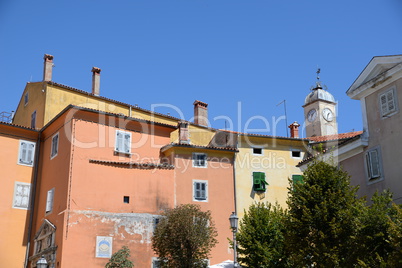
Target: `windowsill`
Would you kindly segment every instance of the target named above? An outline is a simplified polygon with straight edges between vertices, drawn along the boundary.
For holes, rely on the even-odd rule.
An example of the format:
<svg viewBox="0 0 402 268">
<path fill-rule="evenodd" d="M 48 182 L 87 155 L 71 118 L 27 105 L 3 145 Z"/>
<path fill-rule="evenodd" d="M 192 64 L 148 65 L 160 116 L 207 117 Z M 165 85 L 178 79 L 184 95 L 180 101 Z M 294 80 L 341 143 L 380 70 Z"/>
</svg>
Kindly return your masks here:
<svg viewBox="0 0 402 268">
<path fill-rule="evenodd" d="M 382 177 L 377 177 L 379 178 L 374 178 L 368 179 L 367 184 L 368 185 L 375 184 L 375 183 L 383 181 L 385 179 Z"/>
<path fill-rule="evenodd" d="M 33 162 L 32 164 L 28 164 L 19 162 L 16 164 L 24 166 L 33 167 Z"/>
<path fill-rule="evenodd" d="M 125 152 L 116 151 L 115 149 L 114 154 L 114 155 L 118 155 L 122 156 L 122 155 L 127 157 L 131 157 L 132 153 L 130 152 L 127 153 Z"/>
<path fill-rule="evenodd" d="M 194 202 L 208 202 L 208 201 L 206 198 L 205 200 L 199 199 L 193 199 Z"/>
<path fill-rule="evenodd" d="M 193 166 L 195 165 L 191 166 L 194 168 L 207 168 L 207 165 L 203 166 Z"/>
<path fill-rule="evenodd" d="M 400 111 L 397 110 L 395 111 L 385 115 L 382 115 L 381 118 L 382 120 L 385 119 L 389 118 L 394 115 L 398 113 Z"/>
</svg>

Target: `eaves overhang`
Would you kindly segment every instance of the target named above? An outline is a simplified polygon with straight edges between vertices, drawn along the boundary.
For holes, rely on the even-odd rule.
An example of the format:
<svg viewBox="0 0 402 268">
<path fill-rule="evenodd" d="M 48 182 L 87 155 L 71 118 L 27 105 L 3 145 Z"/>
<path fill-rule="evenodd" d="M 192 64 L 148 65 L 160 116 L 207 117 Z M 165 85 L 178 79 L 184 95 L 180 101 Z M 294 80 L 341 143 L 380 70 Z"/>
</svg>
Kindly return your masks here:
<svg viewBox="0 0 402 268">
<path fill-rule="evenodd" d="M 394 56 L 381 56 L 373 57 L 372 59 L 349 88 L 346 93 L 350 98 L 358 100 L 370 94 L 376 90 L 378 85 L 385 86 L 394 81 L 398 78 L 397 73 L 402 71 L 402 55 L 396 55 Z"/>
</svg>

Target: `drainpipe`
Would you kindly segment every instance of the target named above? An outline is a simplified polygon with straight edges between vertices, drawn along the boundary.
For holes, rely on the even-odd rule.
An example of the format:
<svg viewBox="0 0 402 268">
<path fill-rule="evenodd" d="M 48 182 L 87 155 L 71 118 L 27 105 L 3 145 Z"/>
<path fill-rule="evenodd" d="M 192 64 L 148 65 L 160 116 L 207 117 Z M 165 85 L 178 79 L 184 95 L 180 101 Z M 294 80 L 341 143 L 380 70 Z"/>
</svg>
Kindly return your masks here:
<svg viewBox="0 0 402 268">
<path fill-rule="evenodd" d="M 29 219 L 27 237 L 27 242 L 26 253 L 25 257 L 24 268 L 28 268 L 28 263 L 30 247 L 32 230 L 33 219 L 34 213 L 34 209 L 36 193 L 36 189 L 38 177 L 39 167 L 40 145 L 41 147 L 41 136 L 42 132 L 40 130 L 39 135 L 36 144 L 35 155 L 34 166 L 34 170 L 31 194 L 29 210 Z"/>
<path fill-rule="evenodd" d="M 234 210 L 237 216 L 237 200 L 236 183 L 236 153 L 237 155 L 236 151 L 234 154 L 233 161 L 233 174 L 234 192 Z M 238 145 L 239 135 L 237 135 L 236 146 L 236 150 L 238 147 Z"/>
</svg>

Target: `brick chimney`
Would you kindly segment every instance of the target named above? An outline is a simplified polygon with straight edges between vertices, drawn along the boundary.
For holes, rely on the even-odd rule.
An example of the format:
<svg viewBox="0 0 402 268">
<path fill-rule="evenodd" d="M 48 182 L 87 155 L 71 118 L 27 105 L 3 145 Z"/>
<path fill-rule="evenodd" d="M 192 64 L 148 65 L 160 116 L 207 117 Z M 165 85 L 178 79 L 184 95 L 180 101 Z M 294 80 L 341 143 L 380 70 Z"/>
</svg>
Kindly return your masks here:
<svg viewBox="0 0 402 268">
<path fill-rule="evenodd" d="M 179 134 L 179 143 L 182 144 L 189 144 L 190 142 L 189 134 L 188 123 L 184 121 L 180 121 L 178 122 Z"/>
<path fill-rule="evenodd" d="M 194 105 L 194 123 L 203 126 L 208 126 L 208 110 L 207 108 L 208 104 L 197 100 L 193 103 Z"/>
<path fill-rule="evenodd" d="M 291 137 L 294 138 L 299 138 L 299 129 L 298 129 L 300 125 L 301 124 L 298 124 L 295 120 L 295 122 L 290 125 L 289 125 Z"/>
<path fill-rule="evenodd" d="M 93 67 L 92 70 L 93 75 L 92 76 L 92 94 L 96 96 L 99 96 L 100 94 L 100 75 L 101 69 L 97 67 Z"/>
<path fill-rule="evenodd" d="M 43 81 L 50 81 L 52 80 L 52 76 L 53 60 L 54 57 L 52 55 L 46 54 L 44 56 L 44 68 L 43 77 Z"/>
</svg>

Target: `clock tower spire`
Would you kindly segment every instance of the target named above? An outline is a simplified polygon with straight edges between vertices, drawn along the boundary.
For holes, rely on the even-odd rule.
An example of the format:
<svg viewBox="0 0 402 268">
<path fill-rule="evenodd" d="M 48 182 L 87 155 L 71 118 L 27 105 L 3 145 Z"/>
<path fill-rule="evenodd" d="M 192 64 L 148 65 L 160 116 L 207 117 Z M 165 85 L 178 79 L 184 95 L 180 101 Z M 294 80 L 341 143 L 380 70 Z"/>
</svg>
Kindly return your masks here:
<svg viewBox="0 0 402 268">
<path fill-rule="evenodd" d="M 306 137 L 319 136 L 333 135 L 338 134 L 336 112 L 336 106 L 337 104 L 332 94 L 322 88 L 319 75 L 321 71 L 318 67 L 317 72 L 317 81 L 315 87 L 312 87 L 311 92 L 306 96 L 305 101 L 303 106 L 304 110 L 305 120 Z"/>
</svg>

